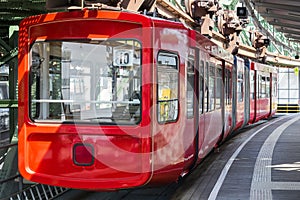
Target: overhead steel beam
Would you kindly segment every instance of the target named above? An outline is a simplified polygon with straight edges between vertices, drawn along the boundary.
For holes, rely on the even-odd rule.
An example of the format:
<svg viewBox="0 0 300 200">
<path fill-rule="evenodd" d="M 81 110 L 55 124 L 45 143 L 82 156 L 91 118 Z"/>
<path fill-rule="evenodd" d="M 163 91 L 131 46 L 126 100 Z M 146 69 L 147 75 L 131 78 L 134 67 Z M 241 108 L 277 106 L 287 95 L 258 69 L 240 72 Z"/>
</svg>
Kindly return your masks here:
<svg viewBox="0 0 300 200">
<path fill-rule="evenodd" d="M 292 40 L 289 41 L 294 42 L 295 42 L 299 43 L 299 44 L 300 46 L 300 41 L 300 36 L 294 36 Z M 299 46 L 299 49 L 300 47 Z"/>
<path fill-rule="evenodd" d="M 1 6 L 4 7 L 9 8 L 7 9 L 12 8 L 21 8 L 25 9 L 26 8 L 30 8 L 34 10 L 40 8 L 46 9 L 45 8 L 45 3 L 46 5 L 45 1 L 43 2 L 37 2 L 25 0 L 20 0 L 12 1 L 14 0 L 10 0 L 8 1 L 0 1 L 1 2 Z"/>
<path fill-rule="evenodd" d="M 297 30 L 299 30 L 298 33 L 298 34 L 300 33 L 299 26 L 300 25 L 295 24 L 291 24 L 278 21 L 279 22 L 273 21 L 269 21 L 269 25 L 270 24 L 274 26 L 283 27 L 283 30 L 290 28 Z"/>
<path fill-rule="evenodd" d="M 264 13 L 260 13 L 261 17 L 262 16 L 269 21 L 268 19 L 284 20 L 288 20 L 294 23 L 299 23 L 300 19 L 300 15 L 299 17 L 287 15 L 283 15 L 278 13 L 279 14 L 275 13 L 266 12 Z"/>
<path fill-rule="evenodd" d="M 259 20 L 256 16 L 254 11 L 254 7 L 250 4 L 252 3 L 256 4 L 257 3 L 250 0 L 242 0 L 242 1 L 246 6 L 250 12 L 250 14 L 256 27 L 260 27 L 258 28 L 265 34 L 271 38 L 276 44 L 281 46 L 290 51 L 290 52 L 294 52 L 295 50 L 286 44 L 281 41 L 275 39 L 273 35 L 273 33 L 271 33 L 262 26 Z M 284 30 L 280 27 L 278 28 L 274 27 L 280 32 L 284 32 Z M 296 35 L 300 34 L 298 32 L 294 34 L 298 34 Z M 284 27 L 283 25 L 282 27 Z"/>
<path fill-rule="evenodd" d="M 286 29 L 282 29 L 284 28 L 280 29 L 280 31 L 288 34 L 291 34 L 300 36 L 300 32 L 296 30 Z"/>
<path fill-rule="evenodd" d="M 281 0 L 252 0 L 254 3 L 256 5 L 260 3 L 263 4 L 268 3 L 281 5 L 294 6 L 299 6 L 299 0 L 283 0 L 285 1 Z"/>
<path fill-rule="evenodd" d="M 1 20 L 0 18 L 0 27 L 8 27 L 12 25 L 19 25 L 19 24 L 21 20 L 22 19 L 14 20 Z"/>
<path fill-rule="evenodd" d="M 2 48 L 6 50 L 6 52 L 8 52 L 12 49 L 11 48 L 6 42 L 1 39 L 0 40 L 0 45 Z"/>
<path fill-rule="evenodd" d="M 298 5 L 293 6 L 287 5 L 278 4 L 270 3 L 254 3 L 255 7 L 258 12 L 264 12 L 268 9 L 273 9 L 289 11 L 295 12 L 299 12 L 300 6 Z"/>
<path fill-rule="evenodd" d="M 12 59 L 16 57 L 18 54 L 18 49 L 16 46 L 15 48 L 10 50 L 7 54 L 2 57 L 0 57 L 0 66 L 8 62 Z"/>
<path fill-rule="evenodd" d="M 41 10 L 37 9 L 23 8 L 25 7 L 21 8 L 16 7 L 10 8 L 5 8 L 1 7 L 0 9 L 0 13 L 6 13 L 2 15 L 0 15 L 0 18 L 14 18 L 16 16 L 26 17 L 32 15 L 38 14 L 46 12 L 46 10 L 45 9 Z"/>
</svg>

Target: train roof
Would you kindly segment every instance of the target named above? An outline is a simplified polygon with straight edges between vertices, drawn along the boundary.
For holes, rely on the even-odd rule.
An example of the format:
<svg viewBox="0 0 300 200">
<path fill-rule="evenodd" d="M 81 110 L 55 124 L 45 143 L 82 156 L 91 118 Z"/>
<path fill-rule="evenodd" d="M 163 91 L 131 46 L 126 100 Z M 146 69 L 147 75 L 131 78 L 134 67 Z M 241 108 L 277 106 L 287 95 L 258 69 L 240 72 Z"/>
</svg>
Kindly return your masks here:
<svg viewBox="0 0 300 200">
<path fill-rule="evenodd" d="M 28 26 L 37 24 L 48 23 L 58 21 L 65 21 L 70 20 L 75 18 L 79 20 L 90 19 L 105 19 L 131 23 L 141 24 L 142 27 L 150 27 L 148 28 L 157 27 L 164 27 L 184 29 L 189 31 L 189 37 L 192 37 L 191 46 L 199 48 L 209 53 L 213 56 L 222 59 L 224 59 L 229 62 L 233 62 L 233 55 L 229 52 L 225 50 L 221 47 L 214 43 L 208 38 L 180 21 L 176 20 L 162 18 L 154 15 L 151 16 L 139 13 L 126 10 L 91 10 L 86 9 L 82 10 L 78 10 L 66 12 L 56 12 L 44 14 L 33 16 L 26 18 L 21 21 L 21 26 Z"/>
</svg>

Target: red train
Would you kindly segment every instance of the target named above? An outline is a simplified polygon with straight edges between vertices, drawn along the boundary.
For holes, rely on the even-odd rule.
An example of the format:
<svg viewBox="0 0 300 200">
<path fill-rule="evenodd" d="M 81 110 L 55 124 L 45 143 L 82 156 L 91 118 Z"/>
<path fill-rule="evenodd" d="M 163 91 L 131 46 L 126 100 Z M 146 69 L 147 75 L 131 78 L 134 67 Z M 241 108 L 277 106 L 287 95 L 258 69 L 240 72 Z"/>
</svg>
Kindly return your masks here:
<svg viewBox="0 0 300 200">
<path fill-rule="evenodd" d="M 271 116 L 276 111 L 276 95 L 277 73 L 274 68 L 244 59 L 234 57 L 197 32 L 186 27 L 182 23 L 128 12 L 101 10 L 83 10 L 48 14 L 30 17 L 21 22 L 19 36 L 19 78 L 18 82 L 19 114 L 19 169 L 24 178 L 35 182 L 66 187 L 99 190 L 127 188 L 171 182 L 188 173 L 217 145 L 224 141 L 229 134 L 246 125 Z"/>
</svg>

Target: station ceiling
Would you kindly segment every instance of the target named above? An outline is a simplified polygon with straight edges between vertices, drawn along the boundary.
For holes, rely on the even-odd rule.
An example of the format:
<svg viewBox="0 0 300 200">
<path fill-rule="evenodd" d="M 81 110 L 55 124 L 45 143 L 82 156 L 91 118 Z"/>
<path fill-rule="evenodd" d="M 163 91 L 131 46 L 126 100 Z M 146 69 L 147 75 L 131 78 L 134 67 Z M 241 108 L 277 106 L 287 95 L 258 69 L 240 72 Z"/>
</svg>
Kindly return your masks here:
<svg viewBox="0 0 300 200">
<path fill-rule="evenodd" d="M 274 25 L 277 30 L 284 33 L 286 37 L 292 40 L 300 42 L 300 1 L 298 0 L 247 0 L 270 24 Z M 20 21 L 24 18 L 28 16 L 39 14 L 47 12 L 46 7 L 46 0 L 0 0 L 0 39 L 4 40 L 8 39 L 8 27 L 12 25 L 18 25 Z"/>
<path fill-rule="evenodd" d="M 33 15 L 41 14 L 46 12 L 45 6 L 46 4 L 46 0 L 0 0 L 0 39 L 7 41 L 8 39 L 8 27 L 15 25 L 19 25 L 20 21 L 24 18 Z"/>
<path fill-rule="evenodd" d="M 298 0 L 247 0 L 250 1 L 254 6 L 255 10 L 257 10 L 263 18 L 267 20 L 269 24 L 273 25 L 278 31 L 284 33 L 286 37 L 297 42 L 300 42 L 300 1 Z"/>
</svg>

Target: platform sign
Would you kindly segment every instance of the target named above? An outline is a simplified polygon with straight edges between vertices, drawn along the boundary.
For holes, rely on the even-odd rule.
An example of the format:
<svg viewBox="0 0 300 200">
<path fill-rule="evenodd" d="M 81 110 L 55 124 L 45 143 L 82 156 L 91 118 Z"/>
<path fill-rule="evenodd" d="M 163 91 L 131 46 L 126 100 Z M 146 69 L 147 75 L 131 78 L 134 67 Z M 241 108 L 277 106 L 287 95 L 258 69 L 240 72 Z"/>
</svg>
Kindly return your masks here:
<svg viewBox="0 0 300 200">
<path fill-rule="evenodd" d="M 114 48 L 113 53 L 113 65 L 116 66 L 132 66 L 133 64 L 133 57 L 134 53 L 132 49 L 118 48 Z"/>
</svg>

